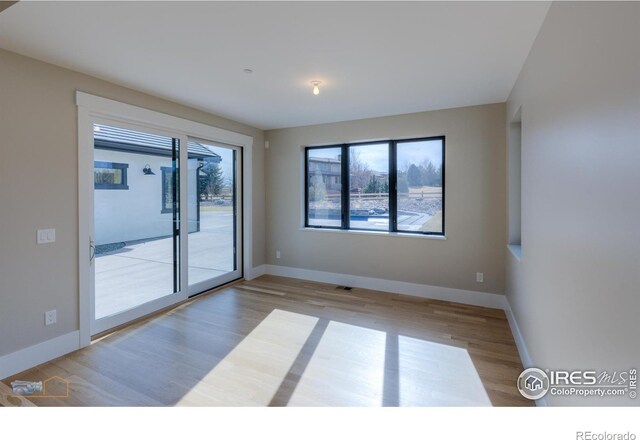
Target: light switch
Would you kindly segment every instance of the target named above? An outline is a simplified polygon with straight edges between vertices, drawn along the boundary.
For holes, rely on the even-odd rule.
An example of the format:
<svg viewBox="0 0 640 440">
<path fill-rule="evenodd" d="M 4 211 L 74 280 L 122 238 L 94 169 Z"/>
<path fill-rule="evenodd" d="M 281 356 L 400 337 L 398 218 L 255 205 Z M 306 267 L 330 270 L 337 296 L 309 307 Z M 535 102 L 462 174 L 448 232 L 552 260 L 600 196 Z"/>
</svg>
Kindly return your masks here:
<svg viewBox="0 0 640 440">
<path fill-rule="evenodd" d="M 52 243 L 56 241 L 56 230 L 54 229 L 44 229 L 42 230 L 38 230 L 37 233 L 37 244 L 41 244 Z"/>
</svg>

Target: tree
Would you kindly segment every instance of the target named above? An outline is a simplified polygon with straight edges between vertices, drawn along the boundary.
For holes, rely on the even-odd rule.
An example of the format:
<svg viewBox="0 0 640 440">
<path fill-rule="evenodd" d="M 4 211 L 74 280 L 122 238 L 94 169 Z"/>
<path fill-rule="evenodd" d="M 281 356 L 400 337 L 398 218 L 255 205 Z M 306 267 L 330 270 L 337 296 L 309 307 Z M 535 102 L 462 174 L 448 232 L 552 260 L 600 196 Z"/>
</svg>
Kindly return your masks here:
<svg viewBox="0 0 640 440">
<path fill-rule="evenodd" d="M 439 186 L 439 182 L 440 178 L 439 179 L 438 171 L 433 165 L 431 161 L 427 160 L 420 166 L 420 168 L 422 175 L 422 184 L 428 186 Z"/>
<path fill-rule="evenodd" d="M 377 193 L 381 192 L 380 189 L 380 184 L 377 178 L 373 175 L 371 175 L 370 178 L 369 182 L 367 186 L 364 191 L 366 193 Z"/>
<path fill-rule="evenodd" d="M 309 195 L 309 201 L 315 202 L 316 201 L 322 201 L 326 199 L 326 186 L 322 179 L 322 175 L 315 175 L 310 178 Z"/>
<path fill-rule="evenodd" d="M 419 167 L 418 168 L 415 164 L 411 164 L 407 172 L 407 179 L 409 187 L 419 187 L 423 185 L 422 178 L 422 173 Z"/>
<path fill-rule="evenodd" d="M 361 160 L 359 151 L 350 148 L 349 164 L 350 170 L 350 180 L 351 188 L 356 188 L 363 191 L 367 186 L 369 184 L 372 173 L 367 163 Z"/>
<path fill-rule="evenodd" d="M 223 169 L 217 164 L 208 164 L 203 166 L 200 170 L 199 182 L 200 184 L 199 192 L 201 198 L 207 198 L 212 195 L 215 196 L 219 195 L 224 187 Z"/>
<path fill-rule="evenodd" d="M 397 178 L 397 191 L 400 193 L 407 193 L 409 192 L 409 188 L 407 178 L 407 173 L 405 172 L 399 172 Z"/>
</svg>

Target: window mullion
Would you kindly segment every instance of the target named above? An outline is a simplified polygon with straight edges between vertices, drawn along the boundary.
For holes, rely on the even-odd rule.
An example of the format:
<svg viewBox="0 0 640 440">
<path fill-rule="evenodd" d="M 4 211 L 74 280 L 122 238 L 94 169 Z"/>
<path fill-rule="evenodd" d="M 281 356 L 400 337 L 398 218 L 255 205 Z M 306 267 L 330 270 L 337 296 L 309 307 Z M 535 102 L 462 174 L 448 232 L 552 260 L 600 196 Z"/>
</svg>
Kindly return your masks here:
<svg viewBox="0 0 640 440">
<path fill-rule="evenodd" d="M 398 219 L 397 210 L 397 166 L 396 141 L 390 141 L 389 146 L 389 230 L 392 232 L 397 232 L 397 217 Z"/>
<path fill-rule="evenodd" d="M 349 165 L 349 148 L 346 144 L 342 146 L 342 159 L 341 163 L 342 167 L 341 193 L 342 217 L 342 229 L 350 229 L 350 198 Z"/>
<path fill-rule="evenodd" d="M 309 220 L 309 186 L 310 182 L 308 168 L 309 170 L 309 149 L 305 147 L 304 156 L 305 154 L 304 161 L 304 204 L 305 202 L 304 211 L 304 227 L 310 227 Z"/>
</svg>

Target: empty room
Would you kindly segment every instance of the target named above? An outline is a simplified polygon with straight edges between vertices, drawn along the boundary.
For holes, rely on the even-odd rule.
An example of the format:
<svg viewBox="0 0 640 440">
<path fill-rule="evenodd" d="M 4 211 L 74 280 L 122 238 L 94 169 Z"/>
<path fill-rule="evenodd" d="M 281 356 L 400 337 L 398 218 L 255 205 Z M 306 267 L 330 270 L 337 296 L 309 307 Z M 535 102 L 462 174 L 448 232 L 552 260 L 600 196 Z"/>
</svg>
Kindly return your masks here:
<svg viewBox="0 0 640 440">
<path fill-rule="evenodd" d="M 424 432 L 477 435 L 477 423 L 497 422 L 491 438 L 514 438 L 509 423 L 528 423 L 536 407 L 573 407 L 574 420 L 562 419 L 573 438 L 634 438 L 639 435 L 637 385 L 640 295 L 640 2 L 451 1 L 429 2 L 4 1 L 0 3 L 0 397 L 0 414 L 20 432 L 33 416 L 29 406 L 55 424 L 51 407 L 92 407 L 98 424 L 101 412 L 129 408 L 123 417 L 153 423 L 162 435 L 163 418 L 149 407 L 190 407 L 174 416 L 186 426 L 199 427 L 210 414 L 259 436 L 263 430 L 243 420 L 255 417 L 269 427 L 300 423 L 304 430 L 326 416 L 326 427 L 308 435 L 333 435 L 330 421 L 354 428 L 352 435 L 375 434 L 395 424 Z M 316 412 L 323 408 L 368 407 L 365 413 Z M 244 413 L 224 413 L 232 407 L 243 407 Z"/>
</svg>

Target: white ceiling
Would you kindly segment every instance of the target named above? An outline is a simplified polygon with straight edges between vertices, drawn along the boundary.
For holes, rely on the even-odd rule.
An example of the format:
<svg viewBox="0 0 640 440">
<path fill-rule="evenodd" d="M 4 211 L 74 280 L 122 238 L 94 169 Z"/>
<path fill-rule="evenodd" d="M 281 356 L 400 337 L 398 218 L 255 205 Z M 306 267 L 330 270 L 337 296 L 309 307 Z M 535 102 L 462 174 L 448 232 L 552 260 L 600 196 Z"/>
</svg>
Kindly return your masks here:
<svg viewBox="0 0 640 440">
<path fill-rule="evenodd" d="M 550 5 L 546 2 L 235 2 L 20 2 L 0 13 L 0 44 L 3 48 L 265 129 L 306 125 L 505 101 L 519 73 Z M 322 80 L 320 96 L 312 96 L 310 80 Z M 254 69 L 254 74 L 243 74 L 244 68 Z"/>
</svg>

